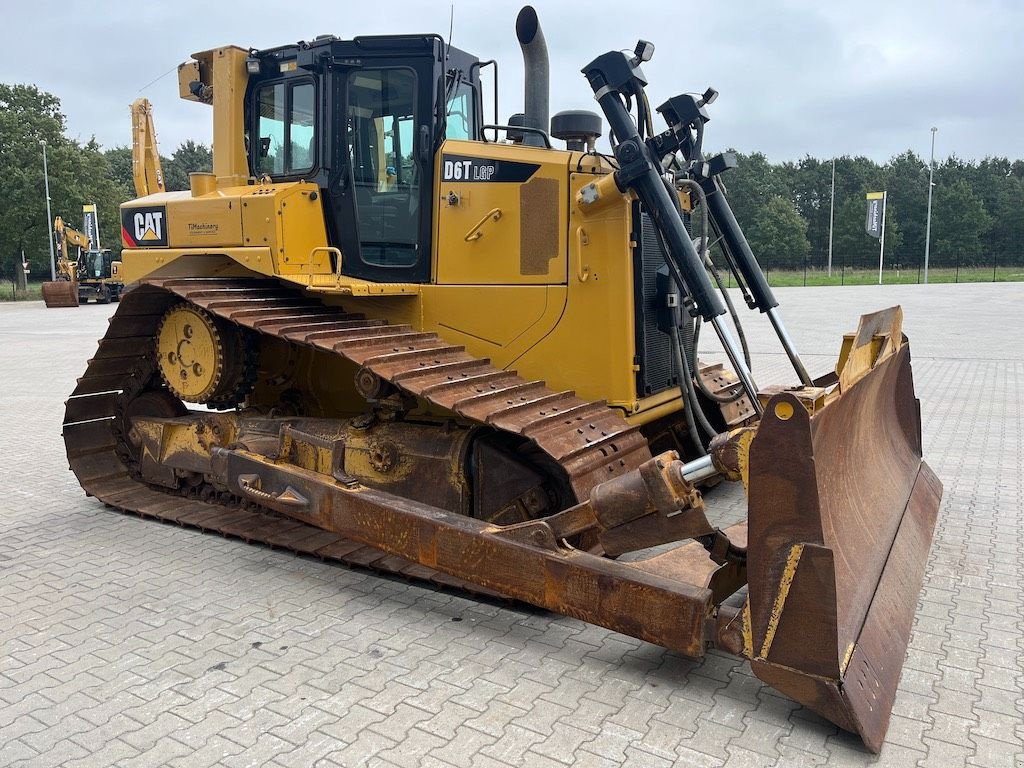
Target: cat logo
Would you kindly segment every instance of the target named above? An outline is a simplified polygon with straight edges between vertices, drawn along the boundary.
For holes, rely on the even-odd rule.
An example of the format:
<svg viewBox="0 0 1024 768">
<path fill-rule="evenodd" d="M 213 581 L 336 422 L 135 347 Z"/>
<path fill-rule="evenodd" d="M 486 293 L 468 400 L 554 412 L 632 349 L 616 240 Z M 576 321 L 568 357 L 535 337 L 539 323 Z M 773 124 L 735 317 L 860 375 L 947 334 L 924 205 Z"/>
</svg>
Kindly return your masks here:
<svg viewBox="0 0 1024 768">
<path fill-rule="evenodd" d="M 122 237 L 125 247 L 167 246 L 166 227 L 166 210 L 164 206 L 148 206 L 122 209 Z"/>
<path fill-rule="evenodd" d="M 160 212 L 152 212 L 150 213 L 137 213 L 134 215 L 135 233 L 136 239 L 142 241 L 157 241 L 162 239 L 162 224 L 163 214 Z"/>
</svg>

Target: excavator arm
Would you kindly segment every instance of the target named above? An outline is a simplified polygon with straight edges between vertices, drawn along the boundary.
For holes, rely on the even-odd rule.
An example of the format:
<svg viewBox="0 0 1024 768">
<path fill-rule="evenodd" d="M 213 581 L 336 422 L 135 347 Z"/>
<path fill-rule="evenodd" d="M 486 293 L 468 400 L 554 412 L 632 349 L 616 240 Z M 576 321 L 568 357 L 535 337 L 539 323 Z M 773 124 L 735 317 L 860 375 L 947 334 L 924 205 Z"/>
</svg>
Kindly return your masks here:
<svg viewBox="0 0 1024 768">
<path fill-rule="evenodd" d="M 141 98 L 134 101 L 131 106 L 133 147 L 132 148 L 132 162 L 133 178 L 136 194 L 139 197 L 165 191 L 165 183 L 157 143 L 152 115 L 152 107 L 148 99 Z"/>
<path fill-rule="evenodd" d="M 69 246 L 90 250 L 91 240 L 85 233 L 66 225 L 61 217 L 57 216 L 54 220 L 54 235 L 59 255 L 58 271 L 72 281 L 76 279 L 78 260 L 71 260 L 68 254 Z"/>
<path fill-rule="evenodd" d="M 80 249 L 90 250 L 91 240 L 85 233 L 66 225 L 61 216 L 56 216 L 53 223 L 53 236 L 57 247 L 58 257 L 56 265 L 57 280 L 43 283 L 42 289 L 44 301 L 47 307 L 71 307 L 79 305 L 78 277 L 79 262 L 77 258 L 73 260 L 69 257 L 69 246 L 76 246 Z"/>
</svg>

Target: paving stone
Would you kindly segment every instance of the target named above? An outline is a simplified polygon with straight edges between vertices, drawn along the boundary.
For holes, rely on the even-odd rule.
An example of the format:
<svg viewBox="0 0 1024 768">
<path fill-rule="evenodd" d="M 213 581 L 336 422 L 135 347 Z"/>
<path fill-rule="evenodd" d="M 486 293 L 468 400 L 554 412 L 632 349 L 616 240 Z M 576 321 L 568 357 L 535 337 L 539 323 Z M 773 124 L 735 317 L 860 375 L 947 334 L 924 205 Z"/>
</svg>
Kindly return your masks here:
<svg viewBox="0 0 1024 768">
<path fill-rule="evenodd" d="M 510 725 L 503 729 L 497 741 L 483 748 L 481 754 L 489 756 L 507 765 L 529 765 L 524 762 L 525 753 L 534 745 L 544 740 L 543 736 L 533 731 L 514 725 Z"/>
<path fill-rule="evenodd" d="M 967 765 L 967 760 L 973 755 L 973 747 L 968 745 L 958 745 L 925 737 L 924 742 L 928 748 L 925 758 L 917 764 L 921 768 L 953 768 Z"/>
<path fill-rule="evenodd" d="M 453 737 L 441 746 L 431 751 L 430 756 L 458 765 L 463 763 L 469 757 L 483 750 L 483 748 L 496 742 L 497 738 L 462 724 L 455 731 Z"/>
<path fill-rule="evenodd" d="M 535 745 L 532 751 L 566 764 L 574 764 L 581 747 L 585 743 L 593 740 L 594 736 L 592 732 L 564 723 L 556 723 L 553 729 L 552 737 Z"/>
<path fill-rule="evenodd" d="M 778 290 L 792 335 L 815 370 L 831 366 L 839 338 L 861 310 L 902 302 L 922 408 L 926 456 L 945 484 L 945 496 L 887 742 L 877 758 L 835 727 L 761 684 L 740 661 L 715 651 L 699 662 L 573 619 L 487 602 L 176 527 L 119 515 L 83 495 L 68 467 L 59 435 L 63 403 L 103 332 L 111 307 L 81 307 L 73 325 L 60 325 L 61 354 L 52 354 L 58 316 L 38 303 L 0 304 L 0 441 L 32 444 L 33 471 L 27 474 L 19 452 L 0 453 L 0 477 L 20 479 L 0 506 L 0 765 L 44 766 L 369 765 L 431 768 L 581 765 L 973 766 L 1019 768 L 1024 764 L 1024 537 L 1020 535 L 1024 496 L 1024 402 L 1024 321 L 1019 284 Z M 753 315 L 747 329 L 760 382 L 789 374 L 779 347 Z M 712 514 L 742 513 L 742 489 L 722 487 L 708 498 Z M 959 318 L 955 345 L 950 340 L 947 308 L 955 303 L 978 308 Z"/>
<path fill-rule="evenodd" d="M 170 737 L 161 739 L 149 750 L 125 759 L 117 764 L 119 768 L 154 768 L 168 765 L 177 760 L 181 760 L 193 754 L 193 748 Z"/>
<path fill-rule="evenodd" d="M 1024 762 L 1024 752 L 1009 746 L 1004 741 L 994 740 L 983 736 L 973 735 L 972 740 L 975 745 L 975 753 L 968 759 L 968 763 L 973 766 L 991 766 L 991 768 L 1019 768 Z"/>
</svg>

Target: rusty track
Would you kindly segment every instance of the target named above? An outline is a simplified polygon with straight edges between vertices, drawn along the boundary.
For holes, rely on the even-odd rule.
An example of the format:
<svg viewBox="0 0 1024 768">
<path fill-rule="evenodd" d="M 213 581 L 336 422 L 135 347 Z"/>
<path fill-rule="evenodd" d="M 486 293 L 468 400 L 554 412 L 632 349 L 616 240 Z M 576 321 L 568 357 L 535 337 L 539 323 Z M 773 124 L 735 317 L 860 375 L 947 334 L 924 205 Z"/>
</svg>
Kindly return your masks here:
<svg viewBox="0 0 1024 768">
<path fill-rule="evenodd" d="M 651 457 L 645 437 L 606 404 L 581 400 L 571 392 L 554 392 L 539 381 L 529 381 L 474 357 L 432 333 L 423 333 L 326 306 L 270 279 L 171 279 L 148 281 L 125 296 L 96 352 L 66 405 L 64 433 L 69 463 L 87 493 L 120 510 L 320 557 L 493 596 L 495 592 L 259 508 L 242 508 L 231 498 L 189 498 L 145 485 L 134 473 L 122 439 L 127 404 L 156 381 L 153 339 L 166 308 L 183 299 L 253 331 L 344 357 L 368 369 L 400 389 L 459 415 L 463 419 L 529 438 L 563 467 L 577 496 L 585 499 L 594 485 L 634 469 Z"/>
<path fill-rule="evenodd" d="M 257 507 L 242 508 L 232 500 L 190 498 L 146 485 L 134 475 L 118 437 L 124 406 L 154 379 L 151 351 L 157 322 L 170 302 L 138 290 L 126 295 L 97 351 L 66 405 L 64 434 L 70 466 L 89 495 L 118 510 L 282 549 L 424 581 L 498 598 L 498 593 L 412 562 L 348 540 L 340 536 Z"/>
<path fill-rule="evenodd" d="M 409 325 L 394 325 L 329 306 L 270 280 L 206 279 L 168 279 L 145 281 L 148 286 L 159 287 L 222 318 L 259 333 L 342 357 L 367 369 L 403 391 L 474 422 L 528 438 L 563 467 L 578 498 L 585 498 L 592 487 L 610 478 L 631 471 L 651 457 L 647 442 L 638 427 L 628 425 L 619 413 L 600 402 L 585 401 L 570 391 L 554 392 L 541 381 L 530 381 L 467 353 L 462 346 L 451 345 L 436 333 L 418 332 Z"/>
</svg>

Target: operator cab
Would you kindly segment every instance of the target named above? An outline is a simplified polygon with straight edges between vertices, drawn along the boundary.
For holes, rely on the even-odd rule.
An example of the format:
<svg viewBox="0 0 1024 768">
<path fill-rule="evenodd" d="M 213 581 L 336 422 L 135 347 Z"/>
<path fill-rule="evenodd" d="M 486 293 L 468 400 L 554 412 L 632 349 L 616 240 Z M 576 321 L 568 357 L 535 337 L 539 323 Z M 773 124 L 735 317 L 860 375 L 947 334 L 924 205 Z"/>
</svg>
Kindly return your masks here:
<svg viewBox="0 0 1024 768">
<path fill-rule="evenodd" d="M 111 249 L 101 249 L 103 250 L 89 251 L 85 252 L 79 262 L 79 275 L 84 278 L 96 279 L 111 278 L 111 267 L 113 260 Z"/>
<path fill-rule="evenodd" d="M 482 121 L 478 59 L 447 44 L 438 35 L 364 36 L 347 41 L 328 36 L 306 43 L 251 52 L 246 66 L 250 74 L 246 100 L 246 131 L 249 168 L 252 176 L 279 181 L 309 180 L 321 188 L 329 242 L 344 254 L 343 273 L 357 278 L 385 282 L 426 282 L 430 280 L 434 157 L 444 139 L 479 139 Z"/>
</svg>

